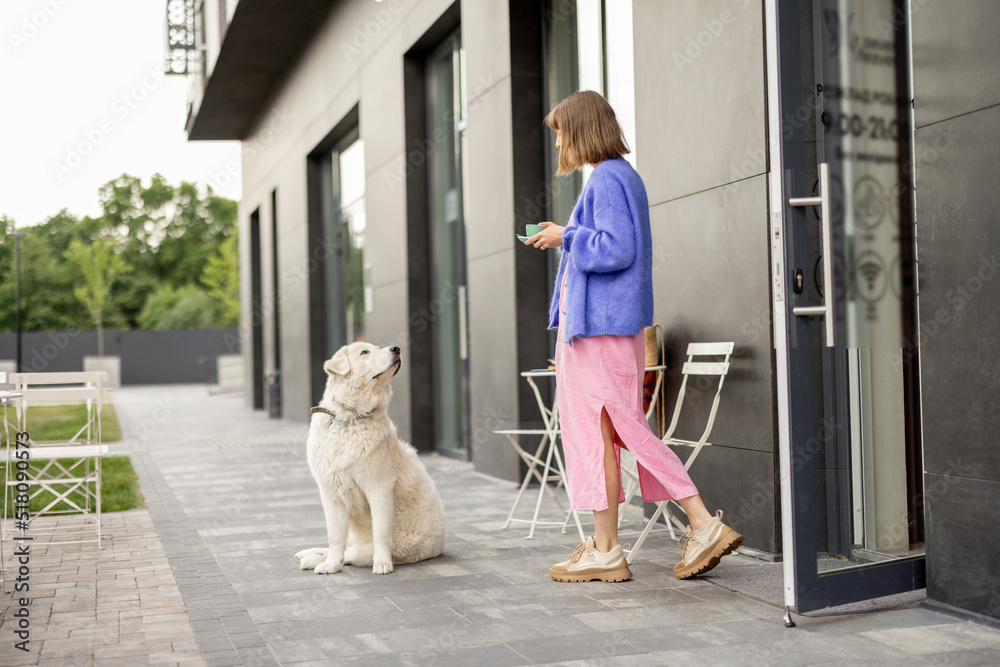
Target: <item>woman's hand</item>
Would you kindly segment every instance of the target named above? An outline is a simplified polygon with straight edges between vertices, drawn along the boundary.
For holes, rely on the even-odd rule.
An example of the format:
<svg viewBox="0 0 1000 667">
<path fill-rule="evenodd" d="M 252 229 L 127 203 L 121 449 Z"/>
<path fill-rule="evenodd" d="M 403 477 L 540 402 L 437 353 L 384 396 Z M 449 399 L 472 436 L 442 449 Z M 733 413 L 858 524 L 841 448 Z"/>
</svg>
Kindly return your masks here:
<svg viewBox="0 0 1000 667">
<path fill-rule="evenodd" d="M 560 247 L 562 246 L 562 238 L 565 227 L 557 225 L 549 221 L 538 223 L 546 228 L 541 232 L 531 237 L 527 240 L 526 244 L 537 248 L 546 249 Z"/>
</svg>

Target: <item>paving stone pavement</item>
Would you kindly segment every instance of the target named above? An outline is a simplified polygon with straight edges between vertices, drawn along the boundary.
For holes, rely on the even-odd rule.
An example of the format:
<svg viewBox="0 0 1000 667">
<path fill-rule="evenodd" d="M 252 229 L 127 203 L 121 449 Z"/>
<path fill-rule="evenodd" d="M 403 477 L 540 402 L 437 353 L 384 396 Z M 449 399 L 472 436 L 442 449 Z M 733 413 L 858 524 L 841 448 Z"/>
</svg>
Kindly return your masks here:
<svg viewBox="0 0 1000 667">
<path fill-rule="evenodd" d="M 243 397 L 209 396 L 202 386 L 125 387 L 113 395 L 126 439 L 112 452 L 130 455 L 139 477 L 147 508 L 105 515 L 106 545 L 101 552 L 92 545 L 32 546 L 31 653 L 14 650 L 15 603 L 4 595 L 0 620 L 0 665 L 536 665 L 817 665 L 821 664 L 990 665 L 1000 664 L 1000 632 L 920 607 L 798 620 L 798 628 L 785 629 L 779 609 L 714 585 L 711 576 L 678 582 L 671 573 L 680 551 L 666 533 L 653 533 L 633 567 L 634 579 L 618 584 L 562 584 L 550 581 L 546 569 L 573 549 L 579 536 L 544 527 L 528 542 L 524 524 L 500 531 L 517 486 L 476 473 L 468 463 L 437 456 L 422 457 L 444 500 L 448 524 L 447 553 L 435 560 L 399 567 L 390 576 L 373 575 L 369 568 L 348 567 L 336 575 L 320 576 L 297 569 L 294 552 L 324 543 L 325 526 L 318 493 L 305 461 L 305 426 L 271 419 L 243 407 Z M 724 560 L 716 572 L 760 563 L 738 554 Z M 641 511 L 633 507 L 626 516 L 632 528 L 641 524 Z M 552 519 L 555 507 L 546 499 L 542 509 Z M 510 446 L 498 437 L 494 446 Z"/>
</svg>

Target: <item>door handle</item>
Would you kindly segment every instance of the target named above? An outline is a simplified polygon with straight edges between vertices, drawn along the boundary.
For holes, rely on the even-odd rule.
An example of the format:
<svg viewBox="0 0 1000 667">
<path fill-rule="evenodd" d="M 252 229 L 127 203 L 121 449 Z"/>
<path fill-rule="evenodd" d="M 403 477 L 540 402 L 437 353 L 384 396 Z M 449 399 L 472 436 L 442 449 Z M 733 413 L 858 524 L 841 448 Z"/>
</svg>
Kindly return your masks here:
<svg viewBox="0 0 1000 667">
<path fill-rule="evenodd" d="M 461 284 L 458 288 L 458 301 L 459 311 L 458 315 L 459 321 L 459 355 L 461 360 L 465 361 L 468 357 L 468 351 L 467 342 L 468 330 L 466 296 L 466 286 Z"/>
<path fill-rule="evenodd" d="M 828 163 L 820 163 L 819 168 L 819 195 L 814 197 L 792 198 L 788 200 L 789 206 L 796 207 L 820 206 L 824 289 L 824 306 L 801 306 L 793 308 L 793 314 L 799 316 L 822 316 L 825 321 L 826 347 L 833 347 L 835 343 L 833 302 L 832 237 L 830 214 L 830 197 Z"/>
</svg>

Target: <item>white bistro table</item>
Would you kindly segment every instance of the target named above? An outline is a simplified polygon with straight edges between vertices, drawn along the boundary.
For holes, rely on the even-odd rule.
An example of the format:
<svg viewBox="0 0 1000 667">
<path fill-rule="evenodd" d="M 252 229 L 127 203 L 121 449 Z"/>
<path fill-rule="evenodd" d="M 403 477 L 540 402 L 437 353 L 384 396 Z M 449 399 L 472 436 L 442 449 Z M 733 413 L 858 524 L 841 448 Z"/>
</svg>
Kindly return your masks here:
<svg viewBox="0 0 1000 667">
<path fill-rule="evenodd" d="M 541 414 L 544 428 L 540 429 L 513 429 L 494 431 L 506 436 L 528 468 L 502 530 L 506 529 L 514 522 L 529 523 L 530 529 L 526 539 L 533 539 L 536 526 L 561 526 L 564 534 L 570 524 L 570 518 L 574 520 L 582 542 L 586 539 L 578 513 L 572 509 L 572 490 L 569 485 L 562 456 L 557 445 L 560 434 L 558 403 L 558 387 L 553 393 L 552 403 L 550 408 L 536 384 L 535 378 L 555 378 L 555 369 L 536 369 L 519 373 L 531 386 Z M 516 519 L 514 515 L 532 479 L 536 479 L 540 484 L 532 519 Z M 546 492 L 565 515 L 563 521 L 539 521 L 539 516 L 542 500 Z M 646 371 L 653 371 L 657 373 L 654 391 L 646 417 L 650 417 L 659 398 L 665 365 L 646 366 Z M 539 443 L 533 453 L 523 448 L 517 438 L 522 435 L 539 437 Z M 570 508 L 565 508 L 555 492 L 561 485 L 565 489 Z M 548 483 L 553 480 L 557 481 L 555 491 Z"/>
</svg>

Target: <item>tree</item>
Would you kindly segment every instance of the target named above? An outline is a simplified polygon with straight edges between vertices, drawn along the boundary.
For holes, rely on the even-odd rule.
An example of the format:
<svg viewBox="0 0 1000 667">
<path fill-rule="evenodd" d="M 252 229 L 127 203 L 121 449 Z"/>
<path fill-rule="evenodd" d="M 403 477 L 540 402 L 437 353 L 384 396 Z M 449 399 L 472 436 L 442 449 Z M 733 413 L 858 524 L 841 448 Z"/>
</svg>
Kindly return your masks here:
<svg viewBox="0 0 1000 667">
<path fill-rule="evenodd" d="M 156 330 L 177 330 L 210 328 L 217 319 L 217 304 L 210 295 L 196 285 L 187 285 L 177 288 L 164 284 L 150 296 L 140 316 L 140 324 L 143 329 Z"/>
<path fill-rule="evenodd" d="M 90 314 L 96 326 L 98 342 L 98 357 L 104 357 L 103 327 L 105 312 L 114 282 L 120 277 L 131 271 L 131 267 L 116 251 L 114 243 L 111 239 L 97 239 L 88 244 L 74 237 L 64 255 L 68 262 L 78 267 L 83 275 L 83 284 L 76 287 L 73 292 L 76 297 L 84 306 Z"/>
<path fill-rule="evenodd" d="M 63 255 L 71 237 L 66 233 L 93 219 L 78 220 L 66 211 L 61 211 L 42 224 L 16 228 L 21 237 L 21 289 L 22 331 L 33 331 L 46 327 L 53 330 L 64 329 L 73 330 L 88 326 L 88 316 L 73 296 L 74 277 L 72 268 L 64 260 Z M 13 331 L 15 327 L 15 259 L 12 221 L 8 220 L 6 233 L 0 246 L 0 272 L 4 276 L 0 287 L 0 330 Z"/>
<path fill-rule="evenodd" d="M 209 259 L 202 274 L 201 281 L 209 296 L 213 298 L 216 305 L 217 314 L 214 325 L 223 328 L 237 327 L 240 314 L 238 254 L 237 237 L 235 233 L 224 240 L 219 247 L 218 253 Z"/>
<path fill-rule="evenodd" d="M 211 317 L 198 327 L 234 326 L 238 318 L 238 267 L 235 240 L 224 251 L 223 244 L 236 233 L 237 203 L 186 181 L 175 187 L 157 173 L 147 182 L 126 173 L 99 188 L 100 216 L 80 218 L 63 209 L 40 224 L 18 228 L 21 238 L 22 330 L 78 330 L 94 326 L 93 314 L 74 296 L 75 288 L 86 283 L 80 262 L 65 260 L 74 238 L 84 245 L 100 242 L 113 244 L 116 253 L 131 269 L 127 276 L 118 276 L 102 308 L 102 327 L 132 328 L 142 326 L 140 320 L 150 298 L 165 284 L 176 290 L 190 286 L 182 309 L 193 303 L 206 304 Z M 14 330 L 14 256 L 13 221 L 0 215 L 0 330 Z M 180 316 L 172 321 L 201 321 L 206 318 Z"/>
<path fill-rule="evenodd" d="M 209 260 L 217 253 L 221 243 L 236 231 L 237 202 L 217 196 L 209 186 L 203 196 L 195 184 L 184 182 L 174 188 L 160 174 L 153 175 L 148 188 L 135 176 L 125 174 L 100 188 L 103 232 L 116 240 L 124 257 L 135 269 L 130 279 L 114 297 L 117 310 L 121 312 L 128 326 L 141 326 L 140 319 L 148 299 L 164 284 L 177 288 L 189 285 L 198 285 Z"/>
<path fill-rule="evenodd" d="M 14 220 L 4 215 L 0 215 L 0 265 L 0 331 L 12 331 L 15 327 L 15 273 L 14 250 L 15 240 L 12 236 L 15 230 Z"/>
</svg>

